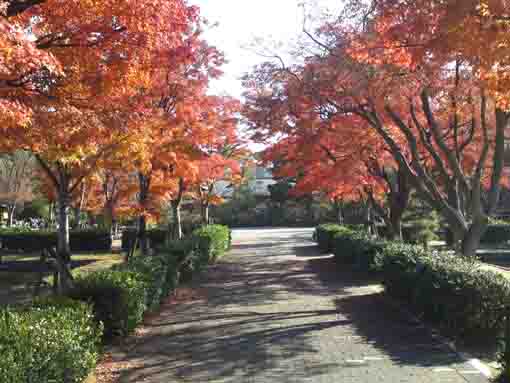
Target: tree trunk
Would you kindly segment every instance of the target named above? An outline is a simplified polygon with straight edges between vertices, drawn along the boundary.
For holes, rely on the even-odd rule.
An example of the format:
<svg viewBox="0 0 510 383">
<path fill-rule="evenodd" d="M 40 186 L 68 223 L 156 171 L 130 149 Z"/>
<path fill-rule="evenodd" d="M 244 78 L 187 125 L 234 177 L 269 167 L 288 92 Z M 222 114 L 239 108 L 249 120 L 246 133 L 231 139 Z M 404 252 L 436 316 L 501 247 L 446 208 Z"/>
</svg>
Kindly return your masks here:
<svg viewBox="0 0 510 383">
<path fill-rule="evenodd" d="M 69 203 L 70 197 L 66 191 L 60 190 L 58 197 L 58 218 L 57 245 L 56 262 L 59 274 L 59 294 L 64 295 L 73 287 L 73 279 L 70 270 L 71 255 L 70 246 L 69 219 Z"/>
<path fill-rule="evenodd" d="M 147 256 L 149 252 L 149 247 L 147 235 L 146 224 L 146 218 L 144 214 L 141 214 L 138 219 L 138 228 L 137 237 L 140 248 L 142 255 Z M 149 195 L 149 191 L 151 179 L 150 174 L 148 177 L 142 173 L 140 171 L 138 175 L 139 179 L 139 194 L 138 201 L 141 207 L 145 207 L 148 201 Z M 136 247 L 136 241 L 135 244 Z"/>
<path fill-rule="evenodd" d="M 113 207 L 111 201 L 107 201 L 104 206 L 103 210 L 104 222 L 105 228 L 111 232 L 112 232 L 113 218 Z"/>
<path fill-rule="evenodd" d="M 453 243 L 451 244 L 456 253 L 465 257 L 472 258 L 476 257 L 476 252 L 480 244 L 481 239 L 486 230 L 488 221 L 486 217 L 481 217 L 478 219 L 474 219 L 472 224 L 466 229 L 455 225 L 449 224 L 449 228 L 452 234 L 452 239 Z"/>
<path fill-rule="evenodd" d="M 77 205 L 74 209 L 75 224 L 75 228 L 78 228 L 78 230 L 81 226 L 81 208 L 78 206 Z"/>
<path fill-rule="evenodd" d="M 204 225 L 208 225 L 209 223 L 209 203 L 207 202 L 202 204 L 202 220 Z"/>
<path fill-rule="evenodd" d="M 145 215 L 140 215 L 138 221 L 138 235 L 137 235 L 139 243 L 141 253 L 145 256 L 147 256 L 149 251 L 148 240 L 147 236 L 146 223 L 146 219 Z"/>
<path fill-rule="evenodd" d="M 48 210 L 49 215 L 48 218 L 48 227 L 53 227 L 54 221 L 54 203 L 52 202 L 50 202 Z"/>
<path fill-rule="evenodd" d="M 341 225 L 344 224 L 344 216 L 343 211 L 342 202 L 335 202 L 336 212 L 337 223 Z"/>
<path fill-rule="evenodd" d="M 11 205 L 8 205 L 8 220 L 7 225 L 10 227 L 14 225 L 14 219 L 16 207 L 15 203 Z"/>
<path fill-rule="evenodd" d="M 172 233 L 172 238 L 175 239 L 182 239 L 183 235 L 182 229 L 181 214 L 180 208 L 181 206 L 180 202 L 172 202 L 173 220 L 174 218 Z"/>
</svg>

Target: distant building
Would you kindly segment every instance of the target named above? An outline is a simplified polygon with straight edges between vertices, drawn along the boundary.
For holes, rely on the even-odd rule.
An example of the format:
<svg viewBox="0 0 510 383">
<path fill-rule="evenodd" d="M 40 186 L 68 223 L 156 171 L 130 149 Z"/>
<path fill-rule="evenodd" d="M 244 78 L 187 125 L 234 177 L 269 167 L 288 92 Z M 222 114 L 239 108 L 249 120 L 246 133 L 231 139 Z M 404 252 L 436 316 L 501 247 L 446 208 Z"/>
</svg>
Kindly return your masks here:
<svg viewBox="0 0 510 383">
<path fill-rule="evenodd" d="M 256 197 L 267 198 L 270 196 L 269 187 L 277 182 L 273 177 L 271 170 L 261 166 L 257 165 L 245 170 L 248 176 L 248 186 L 251 191 Z M 215 188 L 215 193 L 220 196 L 226 199 L 232 198 L 234 190 L 234 188 L 229 181 L 221 181 L 216 183 Z"/>
</svg>

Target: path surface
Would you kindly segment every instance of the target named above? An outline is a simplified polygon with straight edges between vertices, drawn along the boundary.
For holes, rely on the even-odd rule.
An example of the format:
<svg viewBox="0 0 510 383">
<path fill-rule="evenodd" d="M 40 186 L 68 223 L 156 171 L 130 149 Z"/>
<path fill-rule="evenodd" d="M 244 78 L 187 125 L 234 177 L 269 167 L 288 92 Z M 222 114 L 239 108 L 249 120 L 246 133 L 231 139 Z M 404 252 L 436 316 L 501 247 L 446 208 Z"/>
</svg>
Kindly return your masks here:
<svg viewBox="0 0 510 383">
<path fill-rule="evenodd" d="M 485 378 L 437 340 L 430 333 L 393 305 L 380 292 L 380 287 L 360 275 L 336 266 L 329 257 L 320 256 L 310 240 L 312 231 L 308 229 L 240 230 L 234 232 L 234 249 L 224 261 L 214 266 L 199 280 L 194 281 L 188 291 L 193 298 L 164 307 L 161 315 L 151 321 L 146 333 L 124 359 L 134 366 L 122 376 L 121 382 L 179 383 L 184 382 L 288 383 L 314 382 L 321 383 L 382 382 L 386 383 L 485 382 Z"/>
</svg>

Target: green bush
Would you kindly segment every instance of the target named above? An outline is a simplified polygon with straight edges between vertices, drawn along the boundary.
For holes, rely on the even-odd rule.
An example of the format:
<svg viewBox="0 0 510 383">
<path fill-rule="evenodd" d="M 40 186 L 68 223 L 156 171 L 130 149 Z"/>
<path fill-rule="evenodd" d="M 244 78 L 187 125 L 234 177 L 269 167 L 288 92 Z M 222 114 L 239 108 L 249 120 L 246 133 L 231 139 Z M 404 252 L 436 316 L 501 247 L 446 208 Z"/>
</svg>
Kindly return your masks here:
<svg viewBox="0 0 510 383">
<path fill-rule="evenodd" d="M 104 332 L 106 337 L 128 334 L 141 322 L 143 315 L 147 308 L 147 296 L 149 288 L 146 280 L 142 274 L 138 272 L 122 269 L 103 270 L 86 274 L 78 275 L 75 281 L 75 287 L 70 295 L 72 298 L 90 303 L 93 307 L 96 320 L 104 324 Z"/>
<path fill-rule="evenodd" d="M 178 285 L 183 252 L 161 250 L 159 254 L 154 256 L 136 256 L 131 258 L 128 263 L 115 266 L 111 269 L 77 276 L 74 288 L 70 296 L 75 299 L 88 302 L 92 304 L 97 322 L 104 323 L 106 337 L 128 334 L 140 323 L 146 310 L 154 310 L 158 308 L 162 300 L 170 294 Z M 182 243 L 174 244 L 175 249 L 180 246 L 184 249 L 188 244 L 187 240 Z"/>
<path fill-rule="evenodd" d="M 378 270 L 377 257 L 382 250 L 385 244 L 384 242 L 373 238 L 365 231 L 356 231 L 344 226 L 343 230 L 337 231 L 333 239 L 334 245 L 334 251 L 335 259 L 342 263 L 350 263 L 356 265 L 357 268 L 367 271 Z"/>
<path fill-rule="evenodd" d="M 171 278 L 176 278 L 185 281 L 189 281 L 196 269 L 200 269 L 200 263 L 201 261 L 199 252 L 195 250 L 194 242 L 190 239 L 180 240 L 170 241 L 165 248 L 161 250 L 162 253 L 167 254 L 167 258 L 168 262 L 173 262 L 174 269 L 179 264 L 179 268 L 177 271 L 177 275 L 172 274 L 166 277 L 168 281 Z"/>
<path fill-rule="evenodd" d="M 12 229 L 4 229 L 0 231 L 0 240 L 2 249 L 13 251 L 34 252 L 40 251 L 44 249 L 57 246 L 57 233 L 53 231 L 47 231 L 43 230 L 39 231 Z M 109 232 L 102 230 L 79 230 L 70 232 L 70 243 L 71 251 L 110 251 L 112 243 L 111 236 Z"/>
<path fill-rule="evenodd" d="M 323 224 L 316 227 L 314 235 L 314 238 L 317 243 L 319 248 L 321 252 L 328 253 L 334 251 L 335 246 L 334 242 L 334 238 L 337 233 L 346 229 L 345 226 L 340 225 L 336 224 Z"/>
<path fill-rule="evenodd" d="M 110 232 L 102 229 L 88 229 L 86 230 L 78 230 L 70 232 L 70 243 L 71 251 L 86 251 L 90 252 L 97 251 L 103 251 L 107 252 L 111 250 L 112 244 L 112 238 Z"/>
<path fill-rule="evenodd" d="M 196 248 L 200 255 L 200 266 L 201 266 L 216 262 L 220 257 L 224 255 L 231 245 L 231 235 L 230 230 L 227 226 L 219 225 L 207 225 L 195 230 L 192 235 L 192 239 L 195 243 Z"/>
<path fill-rule="evenodd" d="M 504 244 L 510 241 L 510 224 L 505 222 L 501 222 L 503 223 L 490 224 L 481 239 L 481 243 L 488 244 Z"/>
<path fill-rule="evenodd" d="M 0 311 L 0 382 L 19 383 L 35 382 L 40 383 L 53 383 L 58 382 L 81 383 L 95 366 L 98 358 L 98 347 L 101 335 L 101 329 L 94 322 L 91 308 L 85 304 L 67 299 L 41 301 L 26 309 L 17 311 L 8 308 Z"/>
<path fill-rule="evenodd" d="M 149 239 L 151 247 L 156 248 L 164 245 L 168 235 L 168 229 L 151 229 L 147 230 L 147 238 Z M 123 251 L 131 249 L 136 239 L 137 231 L 132 229 L 130 229 L 122 232 L 121 246 Z"/>
<path fill-rule="evenodd" d="M 158 308 L 161 301 L 167 294 L 166 287 L 167 270 L 168 264 L 164 257 L 156 256 L 146 257 L 148 256 L 138 256 L 136 257 L 132 257 L 127 264 L 123 265 L 123 269 L 134 272 L 144 281 L 147 287 L 146 290 L 146 306 L 152 310 Z"/>
<path fill-rule="evenodd" d="M 503 221 L 492 221 L 488 226 L 485 232 L 482 236 L 480 240 L 481 243 L 487 245 L 496 245 L 507 244 L 510 240 L 510 223 Z M 450 245 L 453 241 L 453 236 L 451 231 L 447 227 L 445 230 L 445 239 Z"/>
<path fill-rule="evenodd" d="M 464 259 L 456 255 L 444 254 L 433 254 L 429 253 L 419 246 L 394 243 L 384 246 L 380 256 L 385 286 L 388 293 L 408 302 L 415 312 L 459 335 L 466 336 L 472 334 L 488 337 L 497 335 L 502 329 L 503 319 L 505 314 L 502 309 L 510 303 L 510 282 L 501 274 L 480 269 L 476 261 Z"/>
<path fill-rule="evenodd" d="M 339 261 L 354 264 L 363 269 L 381 272 L 387 293 L 406 302 L 415 313 L 457 335 L 466 336 L 474 334 L 486 339 L 496 340 L 501 333 L 505 315 L 504 308 L 510 304 L 510 282 L 503 275 L 482 269 L 480 262 L 451 254 L 432 253 L 421 246 L 400 242 L 385 242 L 374 239 L 362 231 L 357 231 L 336 225 L 328 230 L 318 231 L 318 236 L 323 235 L 323 244 L 328 238 L 329 232 L 335 231 L 334 244 L 335 256 Z"/>
</svg>

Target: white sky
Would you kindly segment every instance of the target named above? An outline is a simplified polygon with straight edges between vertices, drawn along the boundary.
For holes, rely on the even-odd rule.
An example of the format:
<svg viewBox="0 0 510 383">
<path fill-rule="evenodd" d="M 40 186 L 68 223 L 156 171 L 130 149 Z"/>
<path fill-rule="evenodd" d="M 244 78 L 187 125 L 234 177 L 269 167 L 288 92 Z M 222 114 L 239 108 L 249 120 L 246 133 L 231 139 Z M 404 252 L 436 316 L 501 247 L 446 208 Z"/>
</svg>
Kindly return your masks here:
<svg viewBox="0 0 510 383">
<path fill-rule="evenodd" d="M 298 36 L 302 29 L 303 19 L 303 8 L 298 5 L 304 0 L 189 0 L 189 3 L 200 7 L 201 15 L 212 23 L 219 22 L 218 26 L 207 31 L 205 35 L 207 41 L 225 53 L 228 63 L 223 69 L 225 73 L 222 79 L 215 81 L 212 85 L 211 93 L 218 94 L 224 93 L 239 98 L 243 90 L 239 78 L 256 64 L 265 60 L 255 53 L 243 48 L 252 43 L 256 37 L 261 37 L 265 40 L 271 40 L 287 42 Z M 342 0 L 314 0 L 321 6 L 329 6 L 333 9 Z"/>
</svg>

